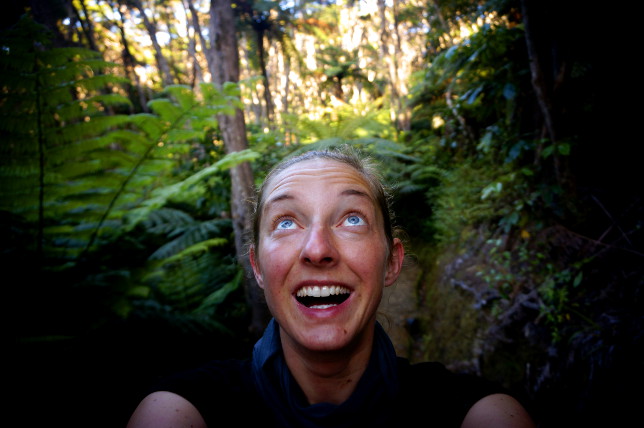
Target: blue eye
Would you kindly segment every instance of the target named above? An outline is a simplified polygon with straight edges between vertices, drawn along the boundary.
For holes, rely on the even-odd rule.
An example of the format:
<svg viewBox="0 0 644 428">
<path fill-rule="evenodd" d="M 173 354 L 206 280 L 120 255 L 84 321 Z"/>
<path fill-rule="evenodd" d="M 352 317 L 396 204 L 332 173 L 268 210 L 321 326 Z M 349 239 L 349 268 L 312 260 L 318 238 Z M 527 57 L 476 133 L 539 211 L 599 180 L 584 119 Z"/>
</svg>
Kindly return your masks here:
<svg viewBox="0 0 644 428">
<path fill-rule="evenodd" d="M 360 226 L 365 224 L 365 222 L 360 216 L 356 215 L 351 215 L 346 218 L 345 223 L 346 225 L 351 226 Z"/>
<path fill-rule="evenodd" d="M 289 219 L 285 219 L 280 221 L 279 221 L 277 225 L 277 229 L 292 229 L 295 227 L 295 223 L 293 220 Z"/>
</svg>

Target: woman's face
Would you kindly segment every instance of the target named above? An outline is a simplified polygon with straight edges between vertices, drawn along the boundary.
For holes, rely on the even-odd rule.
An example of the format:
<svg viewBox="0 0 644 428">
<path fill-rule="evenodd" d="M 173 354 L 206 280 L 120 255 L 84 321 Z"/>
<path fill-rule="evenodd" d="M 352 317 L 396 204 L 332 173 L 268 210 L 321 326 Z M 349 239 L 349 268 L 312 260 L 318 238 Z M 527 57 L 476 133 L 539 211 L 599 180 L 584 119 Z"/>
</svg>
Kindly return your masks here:
<svg viewBox="0 0 644 428">
<path fill-rule="evenodd" d="M 274 176 L 265 188 L 264 201 L 259 228 L 259 244 L 251 250 L 251 261 L 258 284 L 263 288 L 268 306 L 281 327 L 284 346 L 303 347 L 307 350 L 318 351 L 340 350 L 369 340 L 384 287 L 392 284 L 399 274 L 404 253 L 401 242 L 396 238 L 390 251 L 385 234 L 382 215 L 365 179 L 351 166 L 330 159 L 313 159 L 296 163 Z"/>
</svg>

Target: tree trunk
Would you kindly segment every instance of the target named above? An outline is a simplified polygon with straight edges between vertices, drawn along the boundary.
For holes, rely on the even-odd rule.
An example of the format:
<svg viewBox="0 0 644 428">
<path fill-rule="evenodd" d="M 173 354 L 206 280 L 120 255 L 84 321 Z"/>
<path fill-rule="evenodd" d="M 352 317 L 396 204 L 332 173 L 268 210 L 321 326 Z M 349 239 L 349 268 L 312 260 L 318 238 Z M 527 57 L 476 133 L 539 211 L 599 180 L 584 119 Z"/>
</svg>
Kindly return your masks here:
<svg viewBox="0 0 644 428">
<path fill-rule="evenodd" d="M 402 54 L 401 49 L 400 36 L 398 28 L 397 9 L 397 1 L 394 0 L 392 5 L 393 25 L 393 35 L 389 30 L 390 26 L 387 17 L 386 10 L 387 8 L 385 0 L 378 0 L 378 6 L 380 18 L 380 38 L 381 56 L 388 67 L 388 71 L 390 86 L 391 120 L 396 123 L 397 130 L 409 130 L 409 115 L 402 100 L 406 95 L 407 91 L 404 83 L 400 76 L 400 65 L 398 61 Z"/>
<path fill-rule="evenodd" d="M 200 28 L 198 18 L 192 2 L 188 0 L 188 5 L 184 2 L 182 2 L 186 16 L 191 16 L 191 20 L 186 19 L 186 32 L 188 40 L 188 62 L 192 65 L 191 70 L 190 83 L 192 88 L 194 88 L 201 82 L 203 82 L 203 77 L 202 70 L 197 57 L 196 47 L 197 41 L 197 32 Z M 192 27 L 193 33 L 191 37 L 190 30 Z M 196 21 L 197 26 L 194 25 Z"/>
<path fill-rule="evenodd" d="M 262 110 L 261 95 L 257 90 L 256 85 L 249 85 L 249 89 L 250 93 L 251 101 L 246 119 L 250 121 L 254 118 L 254 123 L 259 126 L 262 122 L 263 116 Z M 252 68 L 249 50 L 245 49 L 243 51 L 245 55 L 245 62 L 246 70 L 247 75 L 252 76 L 255 72 Z M 242 41 L 243 44 L 247 43 Z"/>
<path fill-rule="evenodd" d="M 428 4 L 433 7 L 432 13 L 435 15 L 439 22 L 444 35 L 448 40 L 450 46 L 454 46 L 454 40 L 451 34 L 451 30 L 450 30 L 449 26 L 445 20 L 442 13 L 437 1 L 435 0 L 431 0 Z"/>
<path fill-rule="evenodd" d="M 387 65 L 389 78 L 391 113 L 391 119 L 395 123 L 398 112 L 398 105 L 397 101 L 398 97 L 397 82 L 397 77 L 395 67 L 395 56 L 390 55 L 389 47 L 391 39 L 388 28 L 390 27 L 386 15 L 386 7 L 385 0 L 377 0 L 380 18 L 380 46 L 382 59 Z"/>
<path fill-rule="evenodd" d="M 270 127 L 273 122 L 273 103 L 270 88 L 269 80 L 265 58 L 266 54 L 264 44 L 265 39 L 263 30 L 255 28 L 256 42 L 258 51 L 257 52 L 261 73 L 263 78 L 264 92 L 264 98 L 266 106 L 266 122 Z"/>
<path fill-rule="evenodd" d="M 147 103 L 147 98 L 142 85 L 140 79 L 135 70 L 136 64 L 136 60 L 131 52 L 125 30 L 126 23 L 124 14 L 127 12 L 127 8 L 109 1 L 109 3 L 115 13 L 119 16 L 120 22 L 115 20 L 113 24 L 119 29 L 119 33 L 121 37 L 122 49 L 121 55 L 125 70 L 128 77 L 134 84 L 134 89 L 129 90 L 130 94 L 129 95 L 134 105 L 136 105 L 137 100 L 143 112 L 149 113 L 149 109 Z M 138 100 L 134 98 L 138 96 Z"/>
<path fill-rule="evenodd" d="M 553 115 L 553 105 L 546 81 L 538 52 L 533 35 L 533 27 L 531 22 L 530 13 L 531 9 L 528 5 L 528 0 L 522 0 L 521 4 L 522 20 L 525 27 L 525 37 L 531 77 L 532 88 L 534 89 L 536 99 L 542 115 L 546 134 L 552 143 L 556 144 L 557 138 Z M 553 154 L 553 162 L 557 181 L 561 181 L 561 169 L 558 151 L 554 149 Z"/>
<path fill-rule="evenodd" d="M 69 6 L 72 10 L 74 15 L 78 20 L 80 24 L 83 34 L 87 40 L 89 48 L 95 51 L 99 52 L 95 37 L 95 32 L 92 21 L 89 14 L 84 0 L 80 0 L 80 4 L 83 12 L 83 16 L 81 16 L 77 8 L 72 4 L 74 3 L 69 3 Z"/>
<path fill-rule="evenodd" d="M 230 169 L 232 185 L 231 192 L 231 211 L 236 244 L 237 259 L 244 269 L 246 274 L 244 283 L 246 296 L 250 305 L 252 315 L 250 329 L 251 334 L 258 336 L 262 333 L 269 318 L 268 310 L 263 300 L 263 296 L 253 276 L 246 250 L 244 239 L 251 228 L 251 212 L 248 204 L 253 192 L 253 174 L 249 163 L 245 162 Z M 235 29 L 235 19 L 230 0 L 211 0 L 210 16 L 211 54 L 212 61 L 209 65 L 212 78 L 214 83 L 220 86 L 227 82 L 239 82 L 239 58 L 237 41 Z M 244 118 L 242 111 L 237 108 L 234 115 L 218 115 L 219 126 L 222 134 L 227 153 L 241 151 L 248 147 Z"/>
<path fill-rule="evenodd" d="M 140 0 L 129 0 L 129 3 L 140 12 L 142 20 L 151 40 L 155 53 L 155 57 L 164 87 L 174 84 L 169 64 L 163 53 L 160 45 L 156 36 L 156 26 L 148 18 L 142 5 Z"/>
<path fill-rule="evenodd" d="M 398 129 L 409 132 L 411 124 L 411 116 L 410 111 L 407 105 L 404 101 L 408 95 L 408 91 L 405 79 L 401 77 L 401 65 L 397 60 L 403 56 L 401 42 L 402 38 L 400 34 L 400 22 L 398 18 L 398 0 L 393 0 L 392 4 L 393 24 L 393 33 L 395 36 L 395 41 L 393 42 L 394 50 L 393 61 L 394 59 L 394 71 L 396 92 L 397 96 L 396 97 L 397 119 Z"/>
<path fill-rule="evenodd" d="M 283 114 L 287 114 L 289 111 L 289 95 L 291 82 L 290 81 L 291 61 L 289 56 L 285 55 L 284 58 L 284 80 L 282 100 L 282 106 L 283 106 L 282 110 Z"/>
<path fill-rule="evenodd" d="M 187 4 L 190 11 L 192 22 L 196 35 L 198 36 L 200 45 L 208 67 L 208 71 L 211 73 L 214 68 L 215 57 L 213 58 L 214 53 L 206 39 L 202 30 L 199 19 L 199 16 L 196 10 L 192 1 L 188 0 Z M 214 82 L 214 77 L 211 75 L 211 81 Z"/>
</svg>

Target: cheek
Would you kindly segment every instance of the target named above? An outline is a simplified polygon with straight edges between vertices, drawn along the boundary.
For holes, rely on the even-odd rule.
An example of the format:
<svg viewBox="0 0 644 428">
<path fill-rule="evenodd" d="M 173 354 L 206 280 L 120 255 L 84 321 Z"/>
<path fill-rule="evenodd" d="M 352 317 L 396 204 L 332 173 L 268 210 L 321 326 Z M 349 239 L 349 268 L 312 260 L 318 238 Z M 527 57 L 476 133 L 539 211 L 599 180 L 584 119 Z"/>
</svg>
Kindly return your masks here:
<svg viewBox="0 0 644 428">
<path fill-rule="evenodd" d="M 262 275 L 264 279 L 264 288 L 273 288 L 278 287 L 283 283 L 284 277 L 288 271 L 290 266 L 289 261 L 292 257 L 287 249 L 277 245 L 264 245 L 261 249 L 260 263 L 262 267 Z"/>
<path fill-rule="evenodd" d="M 376 281 L 381 282 L 384 280 L 384 274 L 386 267 L 386 249 L 376 244 L 353 249 L 350 253 L 350 258 L 352 261 L 353 269 L 358 272 L 364 278 L 371 278 Z"/>
</svg>

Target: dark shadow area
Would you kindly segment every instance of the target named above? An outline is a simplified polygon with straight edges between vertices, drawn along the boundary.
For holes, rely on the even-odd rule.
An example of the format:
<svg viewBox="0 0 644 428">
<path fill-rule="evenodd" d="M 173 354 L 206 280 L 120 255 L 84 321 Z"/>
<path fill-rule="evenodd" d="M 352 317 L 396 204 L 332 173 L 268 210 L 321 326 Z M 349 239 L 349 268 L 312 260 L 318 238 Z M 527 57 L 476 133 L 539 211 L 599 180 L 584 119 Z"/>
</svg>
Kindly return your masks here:
<svg viewBox="0 0 644 428">
<path fill-rule="evenodd" d="M 125 322 L 115 322 L 86 337 L 37 343 L 23 343 L 18 345 L 16 377 L 18 410 L 17 414 L 21 415 L 20 426 L 111 427 L 125 426 L 132 412 L 151 385 L 159 378 L 174 372 L 194 367 L 214 358 L 223 359 L 250 355 L 250 345 L 239 336 L 190 334 L 162 320 L 142 320 L 132 319 Z"/>
</svg>

